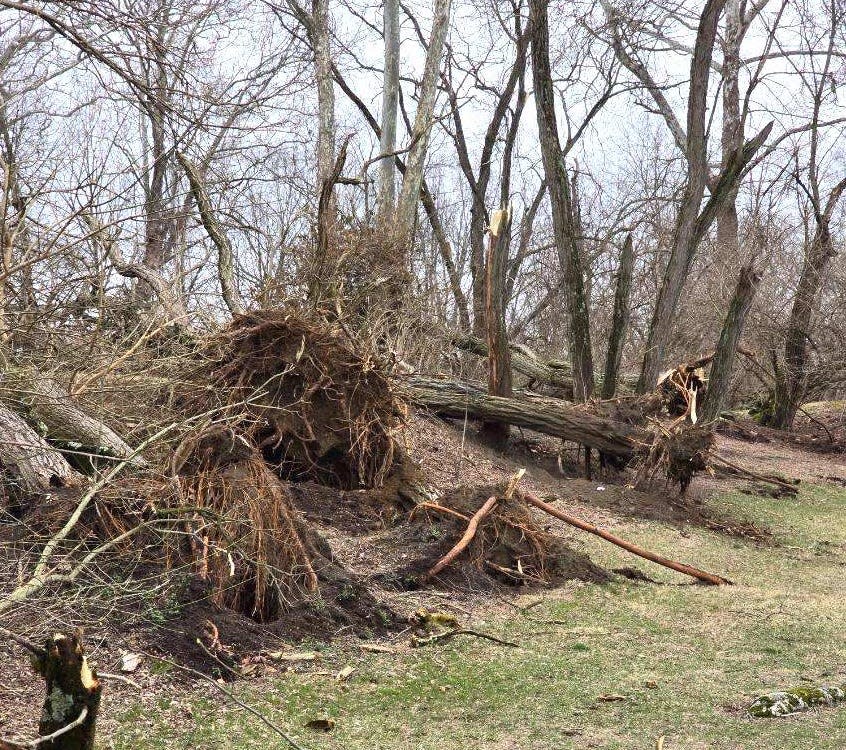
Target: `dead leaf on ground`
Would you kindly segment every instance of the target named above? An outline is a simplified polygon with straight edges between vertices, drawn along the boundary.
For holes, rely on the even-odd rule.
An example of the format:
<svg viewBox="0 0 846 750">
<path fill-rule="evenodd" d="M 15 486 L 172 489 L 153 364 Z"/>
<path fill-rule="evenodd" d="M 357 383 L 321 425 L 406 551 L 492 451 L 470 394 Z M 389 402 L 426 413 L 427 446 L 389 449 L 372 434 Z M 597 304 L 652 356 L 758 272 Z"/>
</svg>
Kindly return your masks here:
<svg viewBox="0 0 846 750">
<path fill-rule="evenodd" d="M 374 653 L 396 653 L 396 649 L 392 647 L 380 644 L 370 643 L 358 644 L 361 650 Z"/>
<path fill-rule="evenodd" d="M 314 661 L 320 658 L 319 652 L 309 651 L 311 652 L 288 653 L 280 651 L 281 652 L 272 652 L 268 654 L 271 659 L 285 661 Z"/>
<path fill-rule="evenodd" d="M 603 702 L 617 702 L 629 700 L 628 696 L 616 694 L 602 694 L 596 698 L 596 701 Z"/>
<path fill-rule="evenodd" d="M 137 670 L 144 658 L 141 653 L 125 652 L 120 656 L 120 671 L 126 673 L 132 673 Z"/>
<path fill-rule="evenodd" d="M 354 672 L 355 668 L 351 666 L 345 666 L 336 676 L 337 681 L 344 681 L 350 677 Z"/>
</svg>

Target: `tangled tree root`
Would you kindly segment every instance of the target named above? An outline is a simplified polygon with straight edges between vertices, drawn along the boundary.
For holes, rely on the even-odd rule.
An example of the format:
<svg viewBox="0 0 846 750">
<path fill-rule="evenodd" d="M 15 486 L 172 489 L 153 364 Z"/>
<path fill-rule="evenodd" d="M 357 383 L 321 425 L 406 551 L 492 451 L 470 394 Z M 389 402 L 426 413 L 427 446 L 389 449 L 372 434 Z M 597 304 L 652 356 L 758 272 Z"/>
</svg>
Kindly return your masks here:
<svg viewBox="0 0 846 750">
<path fill-rule="evenodd" d="M 639 463 L 636 473 L 638 483 L 652 480 L 659 472 L 664 473 L 668 479 L 679 484 L 682 496 L 686 492 L 695 474 L 708 468 L 708 458 L 714 443 L 714 436 L 710 425 L 697 425 L 685 424 L 675 426 L 669 429 L 655 432 L 651 446 Z"/>
<path fill-rule="evenodd" d="M 544 531 L 538 524 L 525 504 L 517 499 L 500 499 L 479 521 L 472 538 L 456 559 L 435 574 L 433 581 L 488 590 L 496 582 L 512 585 L 531 584 L 548 585 L 574 578 L 605 583 L 610 577 L 607 572 L 592 563 L 588 557 L 570 549 L 558 538 Z M 424 502 L 417 506 L 401 530 L 401 541 L 417 549 L 417 556 L 410 565 L 403 567 L 391 576 L 393 584 L 412 589 L 422 584 L 430 572 L 464 535 L 471 517 L 492 497 L 503 497 L 503 486 L 484 486 L 470 489 L 460 488 L 435 502 Z"/>
<path fill-rule="evenodd" d="M 184 409 L 195 415 L 219 407 L 244 436 L 260 448 L 266 460 L 279 470 L 281 477 L 295 481 L 310 479 L 326 485 L 347 489 L 380 486 L 395 462 L 394 432 L 404 419 L 404 410 L 379 362 L 369 354 L 355 349 L 340 327 L 311 321 L 293 310 L 255 312 L 239 316 L 205 348 L 205 361 L 191 377 L 195 390 L 184 399 Z"/>
</svg>

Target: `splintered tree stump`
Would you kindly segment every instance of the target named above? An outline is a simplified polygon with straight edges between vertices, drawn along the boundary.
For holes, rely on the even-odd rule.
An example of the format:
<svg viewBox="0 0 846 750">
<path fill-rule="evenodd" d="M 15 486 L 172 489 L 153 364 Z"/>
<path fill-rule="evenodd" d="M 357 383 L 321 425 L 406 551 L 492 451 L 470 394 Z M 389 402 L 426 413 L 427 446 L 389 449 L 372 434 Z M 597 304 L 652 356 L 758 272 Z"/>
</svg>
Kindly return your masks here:
<svg viewBox="0 0 846 750">
<path fill-rule="evenodd" d="M 88 665 L 80 632 L 69 637 L 59 633 L 47 639 L 43 652 L 33 657 L 33 667 L 44 678 L 46 685 L 46 695 L 39 724 L 39 734 L 43 739 L 38 746 L 40 750 L 92 750 L 94 746 L 96 720 L 101 698 L 101 684 L 95 672 Z M 72 728 L 61 731 L 73 724 Z M 53 734 L 53 739 L 45 739 Z"/>
</svg>

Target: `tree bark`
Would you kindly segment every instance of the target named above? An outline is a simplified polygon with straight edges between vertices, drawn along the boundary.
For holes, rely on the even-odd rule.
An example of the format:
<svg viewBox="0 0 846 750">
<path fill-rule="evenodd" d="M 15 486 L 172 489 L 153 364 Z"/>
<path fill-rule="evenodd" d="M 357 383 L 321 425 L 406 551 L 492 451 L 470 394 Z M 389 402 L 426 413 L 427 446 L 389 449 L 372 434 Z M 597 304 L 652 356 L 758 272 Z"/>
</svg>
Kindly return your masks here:
<svg viewBox="0 0 846 750">
<path fill-rule="evenodd" d="M 608 456 L 631 457 L 642 447 L 651 444 L 650 434 L 638 426 L 597 415 L 589 411 L 582 405 L 577 405 L 557 399 L 520 392 L 515 393 L 509 398 L 489 395 L 479 386 L 458 381 L 445 381 L 416 376 L 398 381 L 398 386 L 411 402 L 445 416 L 460 419 L 467 417 L 482 420 L 493 420 L 531 429 L 593 448 Z"/>
<path fill-rule="evenodd" d="M 46 685 L 46 696 L 39 725 L 39 734 L 43 737 L 56 733 L 75 722 L 84 714 L 84 719 L 77 726 L 38 746 L 44 750 L 93 750 L 94 746 L 97 716 L 101 697 L 102 687 L 95 671 L 88 666 L 80 633 L 68 637 L 60 634 L 52 635 L 47 641 L 44 653 L 35 663 L 36 670 L 44 678 Z"/>
<path fill-rule="evenodd" d="M 813 315 L 819 293 L 832 259 L 836 254 L 830 230 L 830 221 L 836 205 L 846 189 L 846 178 L 832 189 L 823 212 L 817 212 L 817 227 L 807 252 L 790 315 L 786 337 L 784 366 L 776 370 L 775 404 L 772 418 L 768 421 L 768 425 L 780 429 L 790 429 L 807 390 L 808 376 L 808 343 L 810 339 Z"/>
<path fill-rule="evenodd" d="M 613 398 L 616 392 L 618 375 L 621 362 L 624 344 L 630 317 L 630 297 L 634 259 L 632 234 L 628 234 L 621 253 L 616 283 L 614 306 L 601 393 L 603 399 Z"/>
<path fill-rule="evenodd" d="M 234 279 L 234 260 L 232 248 L 227 236 L 214 214 L 203 177 L 197 167 L 183 154 L 178 152 L 177 157 L 187 175 L 191 192 L 196 202 L 202 223 L 218 252 L 218 274 L 222 297 L 232 315 L 243 313 L 245 309 L 240 299 Z"/>
<path fill-rule="evenodd" d="M 385 227 L 391 219 L 395 208 L 396 174 L 396 166 L 395 162 L 397 119 L 399 88 L 399 57 L 400 51 L 399 0 L 385 0 L 384 5 L 383 31 L 384 41 L 384 65 L 382 99 L 380 152 L 383 156 L 379 164 L 378 215 L 380 223 Z"/>
<path fill-rule="evenodd" d="M 711 366 L 711 371 L 704 401 L 700 410 L 700 419 L 706 423 L 717 419 L 723 407 L 730 383 L 731 372 L 747 315 L 750 309 L 762 276 L 750 266 L 745 266 L 741 269 L 735 292 L 729 307 Z"/>
<path fill-rule="evenodd" d="M 40 427 L 48 440 L 57 445 L 59 450 L 66 449 L 79 457 L 74 463 L 80 465 L 89 465 L 94 457 L 100 456 L 121 460 L 129 459 L 135 452 L 120 436 L 104 423 L 83 411 L 64 388 L 54 381 L 37 373 L 18 371 L 7 371 L 0 383 L 0 401 L 24 415 L 29 422 Z M 143 466 L 147 463 L 138 455 L 129 460 L 132 466 Z"/>
<path fill-rule="evenodd" d="M 425 62 L 423 77 L 420 88 L 420 93 L 411 136 L 411 144 L 406 162 L 406 167 L 397 206 L 396 217 L 397 237 L 400 247 L 407 247 L 412 241 L 424 168 L 433 121 L 443 49 L 450 22 L 451 0 L 435 0 L 432 27 Z"/>
<path fill-rule="evenodd" d="M 554 102 L 554 92 L 549 55 L 549 32 L 547 10 L 548 0 L 531 0 L 530 5 L 533 28 L 532 49 L 532 64 L 540 147 L 551 204 L 555 240 L 565 282 L 565 293 L 568 310 L 568 332 L 575 398 L 582 401 L 587 400 L 593 393 L 594 379 L 589 317 L 581 259 L 576 232 L 569 180 L 567 176 L 559 140 Z"/>
<path fill-rule="evenodd" d="M 486 269 L 486 318 L 488 353 L 488 391 L 490 395 L 508 397 L 512 395 L 512 375 L 509 345 L 505 322 L 505 277 L 508 246 L 503 240 L 510 220 L 508 209 L 504 208 L 494 212 L 489 235 Z M 502 446 L 507 442 L 511 429 L 506 422 L 484 422 L 481 432 L 496 445 Z"/>
<path fill-rule="evenodd" d="M 30 499 L 59 487 L 74 486 L 80 483 L 81 478 L 59 452 L 51 446 L 27 424 L 24 418 L 0 404 L 0 477 L 4 486 L 0 488 L 0 492 L 9 495 L 14 503 L 19 505 Z"/>
<path fill-rule="evenodd" d="M 332 74 L 332 67 L 329 22 L 329 0 L 312 0 L 312 11 L 313 33 L 312 43 L 315 60 L 315 80 L 317 93 L 318 111 L 317 156 L 317 173 L 316 193 L 319 198 L 326 182 L 330 177 L 335 163 L 335 139 L 334 84 Z"/>
</svg>

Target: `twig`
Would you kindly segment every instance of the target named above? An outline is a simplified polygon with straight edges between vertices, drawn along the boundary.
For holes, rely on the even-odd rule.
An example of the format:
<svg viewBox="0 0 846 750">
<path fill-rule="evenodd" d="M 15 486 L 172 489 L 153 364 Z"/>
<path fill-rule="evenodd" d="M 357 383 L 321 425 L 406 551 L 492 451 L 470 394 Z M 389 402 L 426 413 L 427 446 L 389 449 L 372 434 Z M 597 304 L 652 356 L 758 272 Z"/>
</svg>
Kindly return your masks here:
<svg viewBox="0 0 846 750">
<path fill-rule="evenodd" d="M 18 749 L 29 748 L 33 749 L 37 748 L 41 745 L 52 741 L 69 732 L 82 724 L 86 719 L 88 715 L 88 707 L 84 706 L 79 716 L 72 722 L 48 735 L 40 736 L 34 740 L 22 742 L 0 739 L 0 748 L 13 748 Z"/>
<path fill-rule="evenodd" d="M 292 747 L 296 750 L 304 750 L 306 749 L 260 712 L 241 700 L 211 677 L 199 671 L 163 657 L 150 654 L 145 654 L 150 658 L 161 662 L 190 674 L 207 682 L 241 708 L 254 716 L 276 733 Z"/>
<path fill-rule="evenodd" d="M 139 690 L 143 689 L 139 683 L 123 675 L 97 670 L 97 677 L 102 678 L 115 680 L 123 682 Z"/>
<path fill-rule="evenodd" d="M 5 628 L 0 627 L 0 636 L 3 636 L 11 640 L 35 655 L 40 657 L 44 654 L 44 650 L 38 646 L 32 641 Z"/>
<path fill-rule="evenodd" d="M 791 494 L 798 494 L 797 486 L 771 475 L 764 475 L 753 472 L 729 461 L 717 455 L 711 455 L 712 460 L 716 460 L 733 471 L 730 472 L 736 474 L 779 486 Z"/>
<path fill-rule="evenodd" d="M 530 493 L 525 493 L 524 497 L 527 503 L 567 523 L 604 539 L 634 554 L 663 566 L 693 577 L 712 585 L 732 585 L 731 581 L 727 579 L 672 560 L 639 547 L 576 517 L 571 516 L 544 502 Z"/>
<path fill-rule="evenodd" d="M 519 647 L 519 643 L 503 640 L 487 634 L 474 630 L 461 628 L 461 629 L 450 630 L 423 638 L 413 637 L 413 645 L 417 646 L 426 645 L 443 640 L 448 640 L 457 635 L 469 635 L 488 640 L 501 645 L 512 647 Z"/>
</svg>

